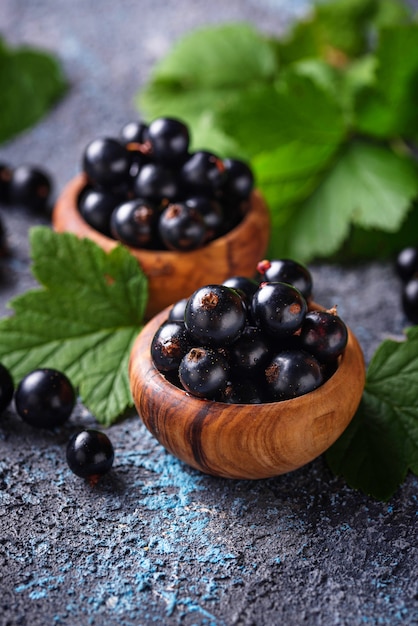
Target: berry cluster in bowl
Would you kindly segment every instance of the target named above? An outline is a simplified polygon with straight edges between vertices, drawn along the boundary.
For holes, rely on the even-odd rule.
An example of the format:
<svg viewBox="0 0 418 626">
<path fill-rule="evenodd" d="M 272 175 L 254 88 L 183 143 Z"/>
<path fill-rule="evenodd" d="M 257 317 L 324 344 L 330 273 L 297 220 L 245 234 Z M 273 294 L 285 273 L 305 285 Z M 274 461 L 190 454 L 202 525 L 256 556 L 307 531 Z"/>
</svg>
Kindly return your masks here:
<svg viewBox="0 0 418 626">
<path fill-rule="evenodd" d="M 348 340 L 348 329 L 335 309 L 323 310 L 312 303 L 312 277 L 306 266 L 290 259 L 263 260 L 258 264 L 256 278 L 235 276 L 220 284 L 210 284 L 197 289 L 191 296 L 176 303 L 169 309 L 167 320 L 162 323 L 154 334 L 151 344 L 151 358 L 156 368 L 171 382 L 196 397 L 233 404 L 257 404 L 292 399 L 310 392 L 321 386 L 337 369 Z"/>
<path fill-rule="evenodd" d="M 88 181 L 78 198 L 78 208 L 85 221 L 97 231 L 128 246 L 140 249 L 186 251 L 197 249 L 232 230 L 242 219 L 246 212 L 254 183 L 253 173 L 248 164 L 239 159 L 221 158 L 207 150 L 190 151 L 190 131 L 183 121 L 174 118 L 160 117 L 148 124 L 138 121 L 125 124 L 118 137 L 97 137 L 86 146 L 82 156 L 82 169 Z"/>
</svg>

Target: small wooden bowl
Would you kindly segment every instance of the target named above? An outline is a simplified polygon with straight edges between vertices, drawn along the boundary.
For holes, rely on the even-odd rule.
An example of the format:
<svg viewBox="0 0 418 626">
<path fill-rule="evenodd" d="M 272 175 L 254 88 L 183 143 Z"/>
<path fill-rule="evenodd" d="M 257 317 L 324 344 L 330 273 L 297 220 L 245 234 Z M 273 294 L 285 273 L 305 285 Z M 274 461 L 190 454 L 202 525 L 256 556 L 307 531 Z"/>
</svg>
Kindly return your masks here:
<svg viewBox="0 0 418 626">
<path fill-rule="evenodd" d="M 158 251 L 130 248 L 130 253 L 136 257 L 148 279 L 149 298 L 146 314 L 148 319 L 174 302 L 190 295 L 203 284 L 219 284 L 231 276 L 238 275 L 252 277 L 255 273 L 257 262 L 265 256 L 270 234 L 270 213 L 259 191 L 253 191 L 248 211 L 239 225 L 225 235 L 216 239 L 199 249 L 188 252 Z M 86 184 L 86 177 L 82 173 L 69 182 L 57 200 L 52 215 L 52 225 L 57 232 L 71 232 L 79 236 L 89 238 L 108 251 L 117 245 L 116 241 L 100 233 L 87 224 L 79 212 L 77 205 L 79 195 Z"/>
<path fill-rule="evenodd" d="M 139 415 L 150 432 L 168 451 L 189 465 L 207 474 L 234 479 L 259 479 L 275 476 L 295 470 L 322 454 L 343 432 L 355 414 L 361 398 L 365 381 L 365 365 L 361 348 L 354 334 L 348 329 L 348 343 L 338 369 L 330 379 L 315 391 L 291 400 L 262 404 L 227 404 L 193 397 L 169 382 L 154 366 L 150 353 L 151 340 L 160 324 L 167 319 L 168 308 L 151 320 L 137 337 L 131 353 L 129 371 L 132 395 Z"/>
</svg>

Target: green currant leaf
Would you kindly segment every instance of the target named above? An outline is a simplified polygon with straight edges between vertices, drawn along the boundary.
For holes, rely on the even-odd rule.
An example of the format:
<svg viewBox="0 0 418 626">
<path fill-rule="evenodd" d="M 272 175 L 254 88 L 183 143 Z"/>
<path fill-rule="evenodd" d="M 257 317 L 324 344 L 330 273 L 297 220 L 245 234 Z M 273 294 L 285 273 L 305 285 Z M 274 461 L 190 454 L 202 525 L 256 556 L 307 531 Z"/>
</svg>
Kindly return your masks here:
<svg viewBox="0 0 418 626">
<path fill-rule="evenodd" d="M 254 157 L 264 152 L 281 150 L 284 144 L 298 142 L 302 149 L 306 146 L 310 153 L 309 157 L 312 161 L 312 147 L 318 146 L 319 161 L 323 162 L 323 146 L 336 149 L 346 137 L 346 126 L 345 119 L 331 80 L 325 78 L 321 69 L 314 73 L 312 65 L 323 65 L 319 62 L 310 64 L 310 72 L 305 65 L 297 65 L 291 70 L 287 70 L 276 84 L 248 88 L 245 98 L 231 106 L 226 105 L 216 116 L 216 123 L 237 141 L 242 150 Z M 312 169 L 318 169 L 315 161 Z"/>
<path fill-rule="evenodd" d="M 400 135 L 412 138 L 418 138 L 418 121 L 416 112 L 418 105 L 418 24 L 413 23 L 384 27 L 379 34 L 379 41 L 375 56 L 375 76 L 373 84 L 367 86 L 357 94 L 355 125 L 361 132 L 379 137 L 388 137 Z"/>
<path fill-rule="evenodd" d="M 248 24 L 240 23 L 198 29 L 184 36 L 156 66 L 153 71 L 149 82 L 136 98 L 138 106 L 149 119 L 164 115 L 173 115 L 181 118 L 193 127 L 195 121 L 199 119 L 203 111 L 214 111 L 225 106 L 231 98 L 235 101 L 239 93 L 244 99 L 249 85 L 270 83 L 277 72 L 277 61 L 274 49 L 268 39 Z M 192 139 L 194 146 L 202 147 L 204 140 L 199 138 L 199 128 L 193 128 Z"/>
<path fill-rule="evenodd" d="M 357 142 L 348 145 L 322 182 L 305 201 L 294 207 L 282 229 L 273 240 L 273 254 L 301 259 L 306 262 L 316 257 L 322 257 L 334 254 L 341 246 L 350 233 L 351 223 L 365 228 L 393 232 L 399 229 L 407 215 L 413 199 L 418 193 L 418 179 L 416 165 L 409 159 L 399 156 L 385 148 Z"/>
<path fill-rule="evenodd" d="M 335 55 L 334 51 L 352 57 L 362 54 L 367 48 L 367 37 L 371 22 L 376 13 L 378 0 L 340 0 L 336 2 L 328 2 L 316 3 L 310 15 L 305 19 L 296 23 L 287 36 L 279 43 L 278 48 L 279 57 L 282 62 L 288 64 L 302 59 L 315 57 L 333 59 L 337 61 L 339 57 Z"/>
<path fill-rule="evenodd" d="M 249 24 L 239 23 L 197 29 L 183 37 L 173 47 L 171 53 L 161 60 L 154 70 L 154 80 L 176 80 L 187 89 L 193 85 L 198 86 L 217 88 L 225 86 L 242 86 L 256 80 L 269 81 L 275 74 L 277 69 L 275 56 L 267 38 Z"/>
<path fill-rule="evenodd" d="M 10 370 L 16 382 L 35 367 L 48 366 L 64 371 L 78 388 L 82 400 L 99 422 L 109 425 L 132 404 L 128 375 L 128 361 L 132 343 L 142 327 L 147 297 L 147 281 L 136 260 L 122 245 L 107 254 L 93 242 L 68 233 L 58 234 L 45 227 L 34 227 L 30 233 L 31 252 L 33 261 L 33 274 L 42 287 L 23 293 L 10 302 L 15 314 L 0 320 L 0 359 Z"/>
<path fill-rule="evenodd" d="M 358 412 L 346 430 L 326 454 L 327 461 L 335 474 L 344 476 L 349 485 L 379 499 L 388 500 L 394 493 L 405 477 L 409 470 L 418 475 L 418 388 L 416 383 L 418 375 L 418 327 L 411 327 L 407 332 L 407 340 L 400 342 L 386 340 L 377 349 L 368 367 L 365 390 Z"/>
<path fill-rule="evenodd" d="M 402 248 L 416 245 L 418 228 L 418 202 L 415 200 L 413 204 L 400 228 L 395 232 L 385 232 L 381 230 L 361 228 L 353 225 L 348 238 L 338 252 L 334 255 L 333 259 L 337 262 L 346 262 L 352 260 L 369 260 L 373 261 L 377 258 L 390 260 L 394 258 Z"/>
<path fill-rule="evenodd" d="M 53 106 L 66 90 L 67 85 L 60 66 L 56 59 L 48 53 L 25 46 L 12 50 L 0 38 L 0 109 L 2 113 L 0 117 L 0 142 L 7 140 L 35 123 Z"/>
</svg>

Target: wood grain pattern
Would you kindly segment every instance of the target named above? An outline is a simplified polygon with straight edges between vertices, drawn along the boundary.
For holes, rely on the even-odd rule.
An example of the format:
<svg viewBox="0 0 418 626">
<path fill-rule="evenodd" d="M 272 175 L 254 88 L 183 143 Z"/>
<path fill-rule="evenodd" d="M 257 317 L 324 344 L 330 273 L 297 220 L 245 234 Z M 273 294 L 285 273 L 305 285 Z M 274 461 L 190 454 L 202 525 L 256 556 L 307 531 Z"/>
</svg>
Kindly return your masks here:
<svg viewBox="0 0 418 626">
<path fill-rule="evenodd" d="M 196 289 L 205 284 L 213 283 L 217 284 L 234 275 L 254 276 L 257 262 L 263 258 L 266 252 L 270 234 L 270 213 L 259 191 L 253 191 L 249 209 L 241 223 L 226 235 L 197 250 L 188 252 L 157 251 L 129 248 L 130 252 L 136 257 L 149 281 L 149 301 L 146 313 L 147 320 L 166 307 L 184 297 L 188 297 Z M 57 200 L 53 211 L 52 222 L 54 229 L 58 232 L 71 232 L 81 237 L 90 238 L 108 252 L 116 245 L 116 241 L 103 235 L 88 225 L 82 217 L 77 208 L 77 199 L 87 180 L 82 173 L 69 182 Z"/>
<path fill-rule="evenodd" d="M 205 473 L 221 477 L 237 479 L 257 479 L 271 477 L 295 470 L 323 453 L 343 432 L 355 413 L 362 395 L 365 379 L 365 365 L 361 348 L 350 328 L 347 346 L 337 371 L 324 385 L 310 393 L 292 400 L 258 405 L 232 405 L 195 398 L 168 382 L 154 366 L 150 354 L 150 344 L 157 328 L 167 317 L 168 308 L 152 319 L 138 336 L 132 349 L 129 367 L 131 389 L 137 410 L 146 427 L 167 450 L 189 465 Z M 312 303 L 311 308 L 321 308 Z"/>
</svg>

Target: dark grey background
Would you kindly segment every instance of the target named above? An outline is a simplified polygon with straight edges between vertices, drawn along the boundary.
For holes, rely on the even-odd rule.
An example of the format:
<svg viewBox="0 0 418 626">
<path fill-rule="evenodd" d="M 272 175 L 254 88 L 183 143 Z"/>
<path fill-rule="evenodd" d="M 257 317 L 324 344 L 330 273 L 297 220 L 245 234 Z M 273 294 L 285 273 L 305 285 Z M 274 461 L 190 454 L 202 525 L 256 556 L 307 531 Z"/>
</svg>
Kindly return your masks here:
<svg viewBox="0 0 418 626">
<path fill-rule="evenodd" d="M 117 452 L 113 471 L 93 489 L 72 474 L 65 464 L 65 448 L 69 435 L 81 425 L 96 425 L 94 418 L 80 405 L 66 426 L 56 432 L 34 431 L 9 410 L 0 422 L 0 625 L 140 625 L 144 624 L 225 625 L 385 625 L 418 624 L 418 576 L 416 532 L 418 480 L 410 475 L 389 503 L 380 503 L 350 489 L 343 480 L 333 477 L 322 457 L 296 472 L 274 479 L 258 481 L 227 481 L 202 475 L 172 458 L 153 440 L 135 414 L 108 430 Z M 88 140 L 103 133 L 117 134 L 122 124 L 139 116 L 132 100 L 155 63 L 183 33 L 204 24 L 248 19 L 266 32 L 281 33 L 294 16 L 302 14 L 309 2 L 230 0 L 123 1 L 3 0 L 0 5 L 0 31 L 11 44 L 27 43 L 51 49 L 60 59 L 72 87 L 64 99 L 40 124 L 0 149 L 0 159 L 16 166 L 24 161 L 43 165 L 53 174 L 57 193 L 80 168 L 80 155 Z M 399 286 L 391 265 L 370 264 L 359 267 L 312 266 L 316 300 L 327 306 L 335 305 L 360 339 L 367 361 L 383 338 L 400 336 L 406 323 L 399 306 Z M 8 298 L 34 284 L 29 269 L 27 230 L 33 224 L 46 222 L 23 211 L 3 210 L 1 214 L 7 226 L 12 255 L 6 266 L 7 281 L 0 289 L 0 313 L 5 315 Z"/>
</svg>

